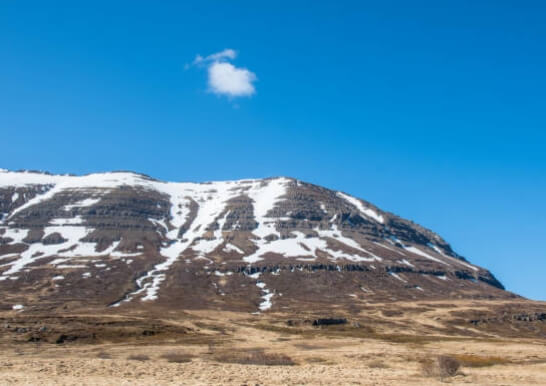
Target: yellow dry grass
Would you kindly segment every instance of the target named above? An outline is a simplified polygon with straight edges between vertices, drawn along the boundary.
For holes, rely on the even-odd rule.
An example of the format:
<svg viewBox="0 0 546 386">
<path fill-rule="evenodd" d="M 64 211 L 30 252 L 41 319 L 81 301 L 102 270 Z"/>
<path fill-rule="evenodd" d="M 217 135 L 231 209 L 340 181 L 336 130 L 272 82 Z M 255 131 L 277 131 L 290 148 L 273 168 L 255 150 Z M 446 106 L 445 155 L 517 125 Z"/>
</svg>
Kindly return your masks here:
<svg viewBox="0 0 546 386">
<path fill-rule="evenodd" d="M 314 328 L 310 326 L 289 327 L 282 323 L 288 315 L 276 314 L 253 316 L 241 313 L 210 311 L 193 311 L 169 320 L 195 329 L 197 336 L 187 335 L 182 340 L 171 334 L 160 340 L 161 334 L 127 342 L 87 344 L 14 343 L 7 338 L 0 345 L 0 384 L 29 385 L 241 385 L 433 385 L 437 384 L 530 385 L 546 385 L 546 341 L 541 339 L 505 337 L 488 334 L 478 337 L 443 335 L 431 330 L 428 335 L 420 320 L 427 322 L 420 312 L 413 328 L 399 329 L 394 326 L 380 323 L 374 326 L 350 325 L 327 328 Z M 461 367 L 448 378 L 440 373 L 423 374 L 423 363 L 444 356 L 456 359 Z M 471 305 L 461 303 L 433 310 L 435 325 L 442 327 L 443 319 L 450 311 Z M 404 315 L 411 315 L 411 311 L 406 310 Z"/>
</svg>

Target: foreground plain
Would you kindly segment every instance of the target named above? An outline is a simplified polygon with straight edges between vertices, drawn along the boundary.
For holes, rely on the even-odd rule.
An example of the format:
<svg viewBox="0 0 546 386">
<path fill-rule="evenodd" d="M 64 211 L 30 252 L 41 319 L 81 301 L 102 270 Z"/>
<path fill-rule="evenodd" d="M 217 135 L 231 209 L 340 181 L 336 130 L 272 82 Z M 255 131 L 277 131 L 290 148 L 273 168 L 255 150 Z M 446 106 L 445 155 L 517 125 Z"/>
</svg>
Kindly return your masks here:
<svg viewBox="0 0 546 386">
<path fill-rule="evenodd" d="M 331 310 L 330 315 L 348 320 L 344 325 L 312 326 L 316 317 L 326 315 L 309 312 L 298 314 L 265 313 L 256 315 L 211 310 L 155 313 L 151 310 L 97 315 L 94 311 L 51 315 L 33 315 L 15 311 L 2 314 L 0 366 L 1 384 L 37 385 L 110 385 L 114 384 L 161 385 L 202 385 L 218 384 L 249 385 L 413 384 L 432 384 L 535 385 L 546 384 L 546 322 L 543 318 L 544 303 L 521 300 L 517 302 L 460 300 L 452 302 L 406 302 L 369 304 L 357 311 Z M 439 357 L 454 358 L 461 367 L 451 374 L 440 373 L 434 367 Z"/>
</svg>

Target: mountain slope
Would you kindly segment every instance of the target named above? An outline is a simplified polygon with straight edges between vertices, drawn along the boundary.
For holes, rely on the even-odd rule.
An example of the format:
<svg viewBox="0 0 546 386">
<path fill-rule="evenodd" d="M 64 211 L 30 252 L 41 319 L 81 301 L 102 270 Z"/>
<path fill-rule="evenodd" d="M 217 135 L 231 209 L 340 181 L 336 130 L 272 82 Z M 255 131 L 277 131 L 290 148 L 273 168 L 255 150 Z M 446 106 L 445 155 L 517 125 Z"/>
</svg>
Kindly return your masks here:
<svg viewBox="0 0 546 386">
<path fill-rule="evenodd" d="M 161 307 L 234 309 L 248 312 L 337 305 L 349 306 L 358 299 L 375 300 L 463 297 L 511 297 L 489 271 L 474 265 L 455 253 L 447 242 L 433 232 L 349 195 L 290 178 L 276 178 L 205 183 L 168 183 L 130 172 L 101 173 L 83 176 L 53 175 L 36 172 L 12 172 L 0 170 L 0 288 L 6 295 L 1 307 L 9 308 L 19 304 L 26 308 L 57 307 L 73 302 L 75 307 L 82 302 L 113 307 Z"/>
</svg>

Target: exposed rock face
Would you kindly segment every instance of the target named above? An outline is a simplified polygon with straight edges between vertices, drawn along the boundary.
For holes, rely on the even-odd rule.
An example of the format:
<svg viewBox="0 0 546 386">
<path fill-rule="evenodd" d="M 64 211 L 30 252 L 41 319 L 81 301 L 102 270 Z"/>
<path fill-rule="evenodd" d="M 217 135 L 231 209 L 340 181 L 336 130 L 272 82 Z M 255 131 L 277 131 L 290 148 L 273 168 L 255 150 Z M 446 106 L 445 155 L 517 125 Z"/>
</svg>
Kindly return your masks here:
<svg viewBox="0 0 546 386">
<path fill-rule="evenodd" d="M 349 305 L 357 299 L 376 300 L 463 297 L 511 297 L 489 271 L 471 264 L 455 253 L 447 242 L 431 231 L 346 194 L 288 178 L 202 183 L 166 183 L 141 175 L 123 172 L 73 176 L 62 176 L 33 172 L 0 172 L 0 290 L 6 295 L 1 303 L 5 309 L 26 301 L 25 308 L 83 302 L 116 307 L 154 306 L 241 309 L 251 312 L 339 304 Z"/>
</svg>

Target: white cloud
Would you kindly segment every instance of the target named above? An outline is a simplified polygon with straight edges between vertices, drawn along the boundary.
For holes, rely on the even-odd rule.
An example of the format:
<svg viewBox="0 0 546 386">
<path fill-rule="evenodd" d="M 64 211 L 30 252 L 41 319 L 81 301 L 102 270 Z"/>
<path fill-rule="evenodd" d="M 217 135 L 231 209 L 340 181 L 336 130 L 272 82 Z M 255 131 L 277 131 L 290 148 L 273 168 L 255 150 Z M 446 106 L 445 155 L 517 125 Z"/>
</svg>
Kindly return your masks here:
<svg viewBox="0 0 546 386">
<path fill-rule="evenodd" d="M 219 95 L 227 95 L 231 97 L 250 96 L 255 93 L 255 89 L 253 83 L 256 79 L 256 75 L 252 72 L 244 68 L 238 68 L 230 63 L 224 62 L 213 62 L 208 69 L 208 82 L 211 93 L 212 92 Z"/>
<path fill-rule="evenodd" d="M 227 59 L 231 59 L 232 60 L 236 58 L 237 54 L 235 50 L 231 49 L 223 49 L 225 50 L 203 57 L 198 54 L 195 59 L 194 58 L 193 64 L 197 64 L 205 62 L 211 62 L 222 61 Z"/>
<path fill-rule="evenodd" d="M 237 97 L 250 96 L 256 92 L 253 83 L 257 78 L 254 73 L 245 68 L 237 67 L 229 62 L 237 57 L 237 52 L 232 49 L 224 49 L 224 50 L 204 57 L 200 55 L 197 55 L 191 65 L 186 65 L 186 69 L 192 66 L 206 66 L 208 74 L 208 83 L 209 91 L 218 95 L 225 95 L 231 98 Z"/>
</svg>

